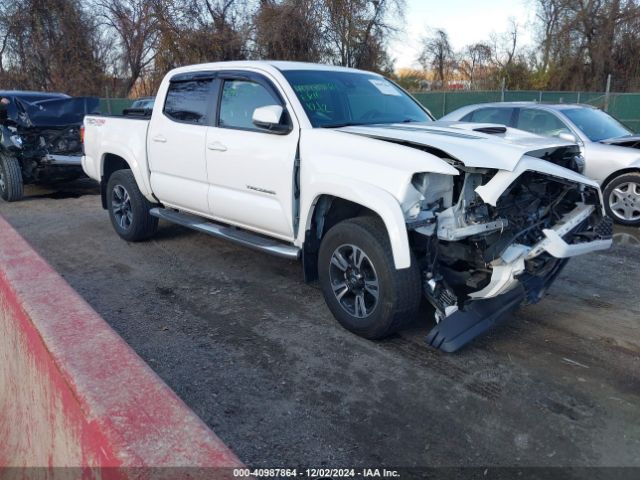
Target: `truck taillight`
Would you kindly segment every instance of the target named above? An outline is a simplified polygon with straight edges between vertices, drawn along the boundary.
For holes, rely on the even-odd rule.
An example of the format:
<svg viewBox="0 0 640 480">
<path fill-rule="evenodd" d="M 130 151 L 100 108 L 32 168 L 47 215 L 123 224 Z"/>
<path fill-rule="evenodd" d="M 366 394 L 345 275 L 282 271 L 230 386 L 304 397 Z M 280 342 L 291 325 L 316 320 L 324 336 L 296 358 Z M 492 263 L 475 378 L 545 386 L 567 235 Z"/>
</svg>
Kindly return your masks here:
<svg viewBox="0 0 640 480">
<path fill-rule="evenodd" d="M 82 126 L 81 126 L 79 131 L 80 135 L 80 140 L 83 144 L 84 143 L 85 133 L 85 129 L 84 125 Z"/>
</svg>

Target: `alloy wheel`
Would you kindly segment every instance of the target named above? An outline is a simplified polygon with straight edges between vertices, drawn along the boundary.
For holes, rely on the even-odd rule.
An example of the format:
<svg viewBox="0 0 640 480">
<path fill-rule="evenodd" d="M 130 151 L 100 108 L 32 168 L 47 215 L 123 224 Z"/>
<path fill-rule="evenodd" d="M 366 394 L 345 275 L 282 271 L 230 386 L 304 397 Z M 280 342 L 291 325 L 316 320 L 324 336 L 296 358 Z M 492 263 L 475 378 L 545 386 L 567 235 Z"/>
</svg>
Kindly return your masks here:
<svg viewBox="0 0 640 480">
<path fill-rule="evenodd" d="M 361 248 L 351 244 L 346 244 L 337 247 L 331 257 L 329 273 L 330 275 L 331 287 L 337 301 L 346 312 L 357 318 L 365 318 L 372 314 L 378 304 L 379 294 L 379 285 L 377 273 L 371 260 Z"/>
<path fill-rule="evenodd" d="M 111 204 L 112 208 L 112 212 L 119 226 L 124 230 L 128 230 L 131 226 L 133 219 L 133 214 L 131 206 L 131 202 L 129 194 L 125 188 L 121 185 L 115 185 L 112 191 Z"/>
<path fill-rule="evenodd" d="M 614 215 L 620 219 L 627 221 L 636 221 L 640 219 L 640 184 L 633 182 L 626 182 L 619 185 L 611 191 L 608 199 L 610 208 Z"/>
</svg>

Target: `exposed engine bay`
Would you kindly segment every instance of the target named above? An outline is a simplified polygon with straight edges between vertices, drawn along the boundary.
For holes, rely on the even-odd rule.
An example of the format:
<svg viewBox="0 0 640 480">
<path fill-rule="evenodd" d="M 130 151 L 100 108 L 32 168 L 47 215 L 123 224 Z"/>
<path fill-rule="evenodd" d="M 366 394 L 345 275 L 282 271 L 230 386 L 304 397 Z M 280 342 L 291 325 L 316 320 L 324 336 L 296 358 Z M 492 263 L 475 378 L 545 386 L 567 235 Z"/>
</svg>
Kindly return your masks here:
<svg viewBox="0 0 640 480">
<path fill-rule="evenodd" d="M 461 334 L 470 329 L 486 330 L 497 318 L 489 319 L 487 327 L 482 329 L 481 321 L 487 321 L 487 315 L 473 312 L 483 302 L 493 301 L 488 311 L 502 315 L 503 297 L 509 304 L 509 310 L 523 303 L 537 303 L 571 256 L 583 253 L 581 246 L 588 245 L 588 249 L 608 248 L 612 234 L 612 221 L 604 215 L 598 189 L 564 178 L 534 171 L 526 171 L 511 182 L 493 204 L 483 200 L 481 193 L 499 172 L 494 169 L 469 168 L 458 165 L 460 175 L 456 177 L 430 173 L 416 174 L 411 184 L 419 196 L 404 204 L 411 245 L 421 265 L 424 294 L 435 310 L 435 318 L 441 330 L 443 321 L 454 319 L 456 326 L 447 325 L 449 339 L 452 329 L 460 329 Z M 434 335 L 432 339 L 435 343 L 447 340 Z M 476 313 L 469 320 L 469 312 Z"/>
<path fill-rule="evenodd" d="M 62 180 L 76 178 L 82 175 L 81 165 L 82 145 L 80 128 L 85 114 L 97 111 L 100 99 L 88 97 L 74 98 L 61 95 L 41 96 L 35 97 L 28 92 L 13 92 L 12 96 L 6 95 L 9 103 L 0 122 L 0 151 L 6 155 L 14 156 L 20 162 L 23 182 L 28 183 Z"/>
</svg>

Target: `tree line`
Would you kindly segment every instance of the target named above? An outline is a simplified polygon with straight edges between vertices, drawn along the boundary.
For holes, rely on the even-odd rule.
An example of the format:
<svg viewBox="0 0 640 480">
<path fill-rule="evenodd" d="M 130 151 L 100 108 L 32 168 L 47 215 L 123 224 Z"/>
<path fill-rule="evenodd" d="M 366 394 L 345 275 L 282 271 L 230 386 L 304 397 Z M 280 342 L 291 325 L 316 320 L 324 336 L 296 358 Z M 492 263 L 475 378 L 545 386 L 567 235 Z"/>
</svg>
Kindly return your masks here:
<svg viewBox="0 0 640 480">
<path fill-rule="evenodd" d="M 609 74 L 613 80 L 612 91 L 640 91 L 640 2 L 636 0 L 529 0 L 529 6 L 535 14 L 533 25 L 520 25 L 512 19 L 506 32 L 492 34 L 486 41 L 474 43 L 457 51 L 452 47 L 446 29 L 433 30 L 425 36 L 420 59 L 423 70 L 404 72 L 404 82 L 416 84 L 427 81 L 435 88 L 460 87 L 476 89 L 496 89 L 504 86 L 509 89 L 604 91 Z M 525 28 L 533 29 L 535 41 L 533 45 L 524 45 L 521 38 Z M 429 76 L 424 75 L 425 70 L 430 72 Z"/>
<path fill-rule="evenodd" d="M 503 84 L 508 88 L 603 90 L 607 74 L 613 74 L 616 90 L 640 89 L 640 6 L 637 0 L 529 0 L 536 13 L 535 25 L 536 45 L 523 45 L 521 38 L 524 27 L 512 21 L 506 32 L 492 34 L 487 40 L 454 50 L 445 29 L 426 30 L 418 58 L 421 69 L 396 72 L 388 49 L 390 38 L 401 32 L 406 7 L 405 0 L 4 0 L 0 5 L 0 88 L 64 91 L 71 94 L 121 97 L 153 94 L 160 80 L 169 69 L 182 65 L 201 62 L 263 58 L 327 63 L 377 71 L 393 77 L 408 89 L 448 88 L 495 89 Z"/>
</svg>

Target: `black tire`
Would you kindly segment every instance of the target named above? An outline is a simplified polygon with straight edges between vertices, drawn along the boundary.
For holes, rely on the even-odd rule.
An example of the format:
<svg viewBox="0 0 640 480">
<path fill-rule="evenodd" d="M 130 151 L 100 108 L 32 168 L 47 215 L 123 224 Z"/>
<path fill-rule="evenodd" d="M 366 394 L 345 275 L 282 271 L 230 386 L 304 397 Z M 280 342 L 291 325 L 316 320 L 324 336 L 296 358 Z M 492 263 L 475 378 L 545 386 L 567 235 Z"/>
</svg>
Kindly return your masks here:
<svg viewBox="0 0 640 480">
<path fill-rule="evenodd" d="M 320 285 L 326 302 L 333 315 L 344 328 L 360 336 L 370 339 L 381 339 L 393 333 L 415 317 L 421 301 L 421 279 L 416 260 L 412 257 L 411 268 L 395 270 L 391 247 L 385 226 L 377 217 L 358 217 L 338 223 L 327 232 L 321 243 L 318 258 L 318 269 Z M 347 263 L 352 262 L 354 256 L 362 258 L 359 269 L 354 268 L 354 264 L 343 271 L 344 264 L 339 267 L 332 260 L 337 251 Z M 374 282 L 374 278 L 378 279 L 377 299 L 363 284 Z M 363 299 L 358 309 L 356 297 L 361 294 Z M 366 316 L 358 315 L 363 313 L 363 309 L 368 312 Z M 337 298 L 341 292 L 343 297 Z M 352 302 L 350 296 L 354 297 Z"/>
<path fill-rule="evenodd" d="M 157 231 L 158 219 L 149 214 L 149 210 L 154 206 L 141 193 L 131 170 L 127 169 L 114 172 L 109 179 L 107 186 L 107 207 L 112 225 L 120 237 L 131 242 L 143 241 L 149 238 Z"/>
<path fill-rule="evenodd" d="M 5 201 L 10 202 L 21 200 L 23 197 L 24 190 L 21 166 L 19 160 L 13 156 L 5 154 L 0 154 L 0 195 Z"/>
<path fill-rule="evenodd" d="M 634 226 L 640 226 L 640 173 L 629 173 L 618 176 L 607 183 L 603 191 L 603 196 L 606 212 L 615 222 L 623 225 Z"/>
</svg>

